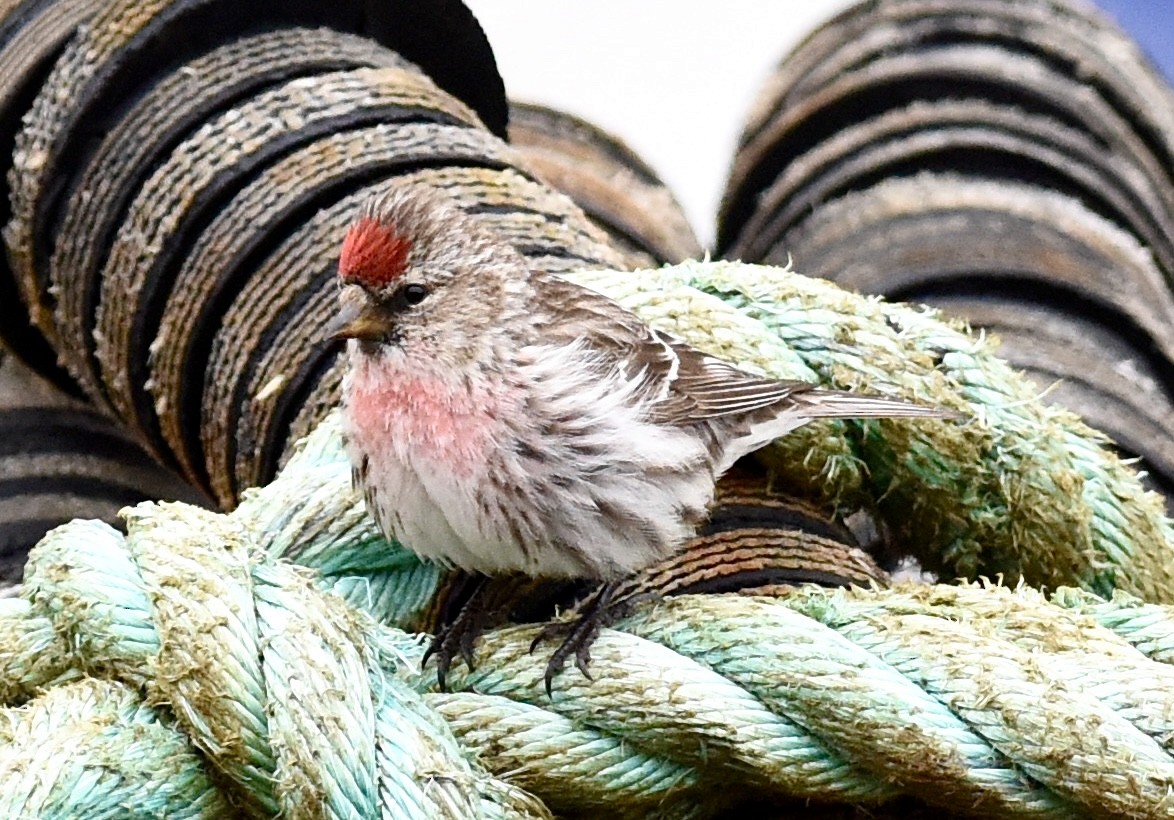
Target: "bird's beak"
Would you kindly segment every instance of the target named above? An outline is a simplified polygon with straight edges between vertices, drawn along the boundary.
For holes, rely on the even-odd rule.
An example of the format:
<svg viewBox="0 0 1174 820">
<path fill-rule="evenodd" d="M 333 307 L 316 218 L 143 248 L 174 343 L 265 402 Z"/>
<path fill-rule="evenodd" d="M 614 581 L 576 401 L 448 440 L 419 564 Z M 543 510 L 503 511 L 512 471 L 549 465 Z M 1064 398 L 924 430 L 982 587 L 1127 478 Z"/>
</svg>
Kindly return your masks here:
<svg viewBox="0 0 1174 820">
<path fill-rule="evenodd" d="M 386 338 L 391 330 L 389 318 L 369 303 L 348 301 L 342 304 L 339 312 L 334 321 L 329 324 L 326 329 L 327 338 L 331 340 L 356 339 L 377 341 Z"/>
</svg>

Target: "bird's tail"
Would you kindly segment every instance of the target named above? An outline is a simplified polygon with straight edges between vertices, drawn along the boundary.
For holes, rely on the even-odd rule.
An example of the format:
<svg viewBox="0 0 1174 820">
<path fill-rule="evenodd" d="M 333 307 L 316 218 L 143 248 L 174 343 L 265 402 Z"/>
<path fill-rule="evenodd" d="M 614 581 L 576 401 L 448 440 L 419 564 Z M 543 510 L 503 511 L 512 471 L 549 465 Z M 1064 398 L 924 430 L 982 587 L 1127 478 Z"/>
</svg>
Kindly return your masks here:
<svg viewBox="0 0 1174 820">
<path fill-rule="evenodd" d="M 809 418 L 909 418 L 924 417 L 962 420 L 966 415 L 953 410 L 896 399 L 819 388 L 794 394 L 792 399 Z"/>
<path fill-rule="evenodd" d="M 769 413 L 760 410 L 758 419 L 749 424 L 738 437 L 731 440 L 722 460 L 718 466 L 718 474 L 723 473 L 739 458 L 813 420 L 823 418 L 918 418 L 965 419 L 966 415 L 949 409 L 900 400 L 841 391 L 812 388 L 791 395 L 782 412 Z"/>
</svg>

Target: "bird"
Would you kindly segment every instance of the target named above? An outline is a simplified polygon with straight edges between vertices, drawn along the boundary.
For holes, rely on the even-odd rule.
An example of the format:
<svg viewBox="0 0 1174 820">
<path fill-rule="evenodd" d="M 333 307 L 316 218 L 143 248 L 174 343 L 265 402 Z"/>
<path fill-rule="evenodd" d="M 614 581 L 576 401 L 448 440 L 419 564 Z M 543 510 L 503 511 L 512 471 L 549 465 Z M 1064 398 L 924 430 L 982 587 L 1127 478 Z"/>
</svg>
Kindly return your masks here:
<svg viewBox="0 0 1174 820">
<path fill-rule="evenodd" d="M 424 559 L 469 575 L 467 603 L 444 615 L 427 654 L 436 654 L 440 687 L 458 651 L 472 669 L 471 648 L 483 630 L 476 600 L 489 578 L 513 573 L 535 578 L 591 580 L 598 588 L 571 623 L 547 627 L 530 648 L 561 630 L 566 634 L 545 668 L 546 691 L 571 654 L 587 678 L 590 647 L 607 621 L 611 592 L 626 578 L 682 549 L 706 518 L 718 478 L 738 459 L 817 418 L 947 418 L 952 411 L 888 397 L 858 394 L 750 373 L 653 328 L 611 298 L 532 266 L 511 244 L 434 188 L 397 184 L 367 199 L 344 237 L 338 262 L 339 306 L 331 337 L 346 342 L 341 407 L 344 440 L 355 484 L 381 532 Z"/>
</svg>

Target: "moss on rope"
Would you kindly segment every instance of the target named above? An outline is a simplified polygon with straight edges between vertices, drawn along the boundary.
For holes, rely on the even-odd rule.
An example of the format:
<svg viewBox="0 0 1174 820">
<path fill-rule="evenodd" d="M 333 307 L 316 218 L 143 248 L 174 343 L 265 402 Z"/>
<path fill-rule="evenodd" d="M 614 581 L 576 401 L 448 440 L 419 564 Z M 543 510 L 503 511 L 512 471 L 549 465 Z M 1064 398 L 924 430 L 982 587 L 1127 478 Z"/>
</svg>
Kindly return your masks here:
<svg viewBox="0 0 1174 820">
<path fill-rule="evenodd" d="M 905 793 L 944 808 L 998 817 L 1173 816 L 1174 611 L 1160 604 L 1169 593 L 1171 526 L 1131 473 L 1070 415 L 1042 407 L 1030 387 L 991 354 L 988 344 L 911 307 L 888 306 L 774 269 L 711 263 L 636 274 L 594 272 L 577 278 L 626 302 L 652 323 L 758 370 L 918 398 L 969 410 L 974 422 L 815 424 L 775 447 L 776 478 L 824 498 L 874 506 L 923 559 L 939 553 L 943 570 L 996 570 L 1037 583 L 1074 585 L 1048 597 L 1026 586 L 941 585 L 847 592 L 805 587 L 777 600 L 734 595 L 684 596 L 643 607 L 593 646 L 593 681 L 566 669 L 547 698 L 542 681 L 546 655 L 528 653 L 535 627 L 499 629 L 477 644 L 475 670 L 453 669 L 450 694 L 436 693 L 434 668 L 420 666 L 424 645 L 408 629 L 437 589 L 440 573 L 378 534 L 353 491 L 334 416 L 302 443 L 279 477 L 225 516 L 177 504 L 143 504 L 126 511 L 127 536 L 97 522 L 75 521 L 48 534 L 30 557 L 21 598 L 0 603 L 0 816 L 95 815 L 147 793 L 162 816 L 221 817 L 227 803 L 252 816 L 545 817 L 550 809 L 626 816 L 705 817 L 740 800 L 800 799 L 878 805 Z"/>
</svg>

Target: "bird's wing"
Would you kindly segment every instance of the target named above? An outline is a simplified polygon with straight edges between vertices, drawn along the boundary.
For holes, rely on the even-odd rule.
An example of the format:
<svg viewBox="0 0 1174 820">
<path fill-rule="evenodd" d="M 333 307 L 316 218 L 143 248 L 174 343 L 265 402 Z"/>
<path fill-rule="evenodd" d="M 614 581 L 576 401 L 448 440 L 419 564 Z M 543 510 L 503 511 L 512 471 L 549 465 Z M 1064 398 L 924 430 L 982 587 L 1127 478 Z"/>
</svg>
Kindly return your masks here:
<svg viewBox="0 0 1174 820">
<path fill-rule="evenodd" d="M 682 425 L 717 417 L 752 412 L 814 388 L 802 381 L 784 381 L 749 374 L 724 361 L 705 354 L 663 332 L 648 327 L 637 316 L 605 296 L 552 275 L 536 283 L 542 290 L 541 302 L 553 308 L 548 314 L 536 316 L 542 339 L 566 344 L 581 343 L 600 355 L 600 369 L 622 368 L 627 378 L 643 382 L 642 394 L 655 422 Z"/>
<path fill-rule="evenodd" d="M 775 379 L 748 373 L 725 361 L 703 353 L 668 334 L 648 327 L 634 314 L 607 297 L 551 274 L 538 274 L 534 283 L 543 291 L 538 302 L 546 308 L 535 310 L 535 325 L 544 341 L 565 344 L 584 344 L 598 355 L 601 376 L 620 368 L 628 379 L 641 383 L 637 393 L 647 405 L 653 421 L 681 426 L 719 417 L 746 414 L 782 403 L 800 405 L 806 418 L 908 418 L 917 417 L 962 418 L 961 413 L 902 400 L 822 388 L 803 381 Z"/>
<path fill-rule="evenodd" d="M 725 361 L 704 354 L 680 342 L 675 342 L 673 346 L 679 361 L 678 373 L 673 386 L 674 391 L 689 398 L 692 405 L 686 418 L 671 419 L 679 423 L 752 412 L 814 390 L 814 385 L 800 381 L 780 380 L 748 373 Z"/>
</svg>

